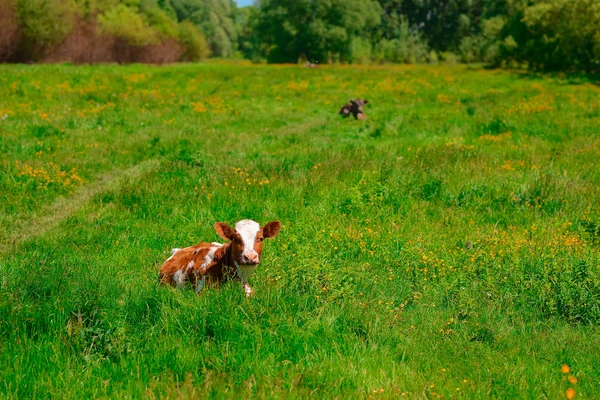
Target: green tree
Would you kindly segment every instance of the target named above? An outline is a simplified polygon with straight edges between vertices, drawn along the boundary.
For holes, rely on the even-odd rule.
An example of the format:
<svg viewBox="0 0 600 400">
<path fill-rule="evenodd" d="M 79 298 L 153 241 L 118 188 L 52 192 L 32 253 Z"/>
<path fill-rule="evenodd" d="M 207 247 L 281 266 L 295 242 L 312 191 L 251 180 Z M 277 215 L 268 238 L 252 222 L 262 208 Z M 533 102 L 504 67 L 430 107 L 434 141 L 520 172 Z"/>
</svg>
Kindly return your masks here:
<svg viewBox="0 0 600 400">
<path fill-rule="evenodd" d="M 414 63 L 427 61 L 429 54 L 428 45 L 419 32 L 411 29 L 406 16 L 400 15 L 396 26 L 396 20 L 394 23 L 393 34 L 388 35 L 384 38 L 376 41 L 374 55 L 375 60 L 381 62 Z"/>
<path fill-rule="evenodd" d="M 351 58 L 352 50 L 352 43 L 354 39 L 369 35 L 369 31 L 379 24 L 380 20 L 381 8 L 378 2 L 373 0 L 264 0 L 260 2 L 261 14 L 256 28 L 258 34 L 265 46 L 264 52 L 270 62 L 296 62 L 302 58 L 313 62 L 346 61 Z"/>
<path fill-rule="evenodd" d="M 239 8 L 237 13 L 235 23 L 236 23 L 238 42 L 238 50 L 240 51 L 244 58 L 254 61 L 259 61 L 264 58 L 261 56 L 265 53 L 263 44 L 257 34 L 257 27 L 260 16 L 260 10 L 255 7 L 248 6 L 246 7 Z"/>
<path fill-rule="evenodd" d="M 179 42 L 183 49 L 181 57 L 181 61 L 199 61 L 207 58 L 210 54 L 210 49 L 204 36 L 196 28 L 190 21 L 185 21 L 180 23 Z"/>
<path fill-rule="evenodd" d="M 600 61 L 600 3 L 596 0 L 542 0 L 524 10 L 523 21 L 532 35 L 529 58 L 537 68 L 567 70 L 571 69 L 588 70 L 598 69 Z"/>
<path fill-rule="evenodd" d="M 224 57 L 231 56 L 236 49 L 237 37 L 237 33 L 234 20 L 236 13 L 236 3 L 232 0 L 170 0 L 170 4 L 173 8 L 179 21 L 189 20 L 204 33 L 211 47 L 212 53 L 217 56 Z"/>
<path fill-rule="evenodd" d="M 412 31 L 420 34 L 433 49 L 440 51 L 452 50 L 457 51 L 464 37 L 478 33 L 480 26 L 479 22 L 485 9 L 484 0 L 448 0 L 440 1 L 418 0 L 379 0 L 382 8 L 382 23 L 379 34 L 382 38 L 390 40 L 400 37 L 403 19 L 407 20 Z"/>
</svg>

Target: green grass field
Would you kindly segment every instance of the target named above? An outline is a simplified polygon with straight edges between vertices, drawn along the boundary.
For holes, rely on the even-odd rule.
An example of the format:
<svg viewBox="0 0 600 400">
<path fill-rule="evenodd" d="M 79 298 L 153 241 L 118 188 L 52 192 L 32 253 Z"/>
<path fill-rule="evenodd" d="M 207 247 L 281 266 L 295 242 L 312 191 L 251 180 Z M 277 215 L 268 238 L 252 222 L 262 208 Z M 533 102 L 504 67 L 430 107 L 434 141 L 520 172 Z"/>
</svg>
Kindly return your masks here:
<svg viewBox="0 0 600 400">
<path fill-rule="evenodd" d="M 1 213 L 0 217 L 0 398 L 256 397 L 261 398 L 563 398 L 570 387 L 581 399 L 600 396 L 600 87 L 588 78 L 568 79 L 457 66 L 331 67 L 308 69 L 292 66 L 210 64 L 165 66 L 0 66 Z M 206 290 L 200 295 L 157 285 L 157 270 L 173 248 L 219 239 L 212 226 L 217 220 L 232 223 L 244 218 L 284 223 L 279 236 L 265 243 L 262 263 L 250 280 L 257 294 L 248 300 L 237 282 Z M 367 121 L 343 120 L 336 112 L 351 97 L 368 98 Z"/>
</svg>

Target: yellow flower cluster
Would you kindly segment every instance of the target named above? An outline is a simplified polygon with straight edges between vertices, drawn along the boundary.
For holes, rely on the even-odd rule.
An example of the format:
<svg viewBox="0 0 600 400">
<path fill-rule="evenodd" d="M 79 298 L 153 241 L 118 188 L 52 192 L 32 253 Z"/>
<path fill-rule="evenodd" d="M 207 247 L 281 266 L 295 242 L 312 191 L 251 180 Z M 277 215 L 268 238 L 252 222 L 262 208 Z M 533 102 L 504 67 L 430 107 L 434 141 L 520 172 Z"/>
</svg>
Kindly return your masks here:
<svg viewBox="0 0 600 400">
<path fill-rule="evenodd" d="M 409 81 L 403 80 L 393 81 L 390 77 L 376 84 L 375 89 L 376 91 L 391 92 L 397 92 L 400 94 L 408 94 L 415 95 L 417 92 L 413 83 Z"/>
<path fill-rule="evenodd" d="M 287 88 L 290 89 L 298 91 L 304 91 L 308 88 L 309 84 L 309 82 L 307 81 L 301 81 L 297 83 L 293 81 L 292 81 L 288 83 Z"/>
<path fill-rule="evenodd" d="M 574 385 L 578 383 L 578 379 L 574 376 L 569 373 L 571 373 L 571 369 L 567 364 L 563 364 L 561 368 L 561 373 L 567 376 L 566 379 L 570 384 Z M 565 395 L 565 397 L 569 400 L 575 399 L 574 398 L 577 392 L 571 387 L 570 387 L 566 390 Z M 563 376 L 563 380 L 565 379 Z"/>
<path fill-rule="evenodd" d="M 207 112 L 207 109 L 203 102 L 192 102 L 192 104 L 194 107 L 194 111 L 201 113 Z"/>
<path fill-rule="evenodd" d="M 126 82 L 131 83 L 145 82 L 147 80 L 147 76 L 143 73 L 133 73 L 133 74 L 125 76 L 123 78 Z"/>
<path fill-rule="evenodd" d="M 37 167 L 37 168 L 28 164 L 15 161 L 15 165 L 18 171 L 18 177 L 26 177 L 34 181 L 37 187 L 46 188 L 52 184 L 56 184 L 68 189 L 73 189 L 81 186 L 83 182 L 74 168 L 67 172 L 61 169 L 59 166 L 52 162 L 50 162 L 46 168 Z"/>
<path fill-rule="evenodd" d="M 455 148 L 459 150 L 468 149 L 474 149 L 474 145 L 465 144 L 464 142 L 464 138 L 462 137 L 453 137 L 451 141 L 445 143 L 446 148 L 447 147 L 451 147 Z M 410 152 L 410 147 L 409 150 Z"/>
<path fill-rule="evenodd" d="M 236 189 L 246 191 L 248 187 L 255 186 L 262 186 L 270 184 L 272 182 L 267 178 L 261 179 L 254 177 L 249 173 L 247 168 L 242 169 L 242 168 L 233 167 L 225 171 L 229 178 L 224 182 L 224 186 L 225 186 L 232 191 Z"/>
<path fill-rule="evenodd" d="M 536 113 L 547 112 L 552 112 L 553 110 L 554 99 L 551 95 L 541 94 L 530 99 L 525 99 L 512 106 L 507 110 L 508 114 L 516 113 L 522 115 L 527 115 Z"/>
<path fill-rule="evenodd" d="M 439 102 L 448 104 L 452 102 L 449 96 L 444 94 L 439 94 L 437 97 L 437 99 Z"/>
<path fill-rule="evenodd" d="M 198 102 L 191 102 L 194 107 L 194 111 L 201 113 L 210 112 L 216 114 L 223 114 L 227 112 L 232 112 L 233 108 L 227 104 L 218 96 L 209 96 Z"/>
<path fill-rule="evenodd" d="M 501 167 L 501 169 L 512 171 L 518 169 L 516 168 L 524 169 L 526 164 L 524 160 L 507 160 Z M 534 165 L 532 165 L 532 170 L 538 168 Z"/>
<path fill-rule="evenodd" d="M 510 139 L 512 136 L 512 132 L 509 131 L 498 135 L 493 135 L 485 134 L 480 136 L 479 139 L 483 141 L 498 142 L 504 141 L 506 139 Z"/>
</svg>

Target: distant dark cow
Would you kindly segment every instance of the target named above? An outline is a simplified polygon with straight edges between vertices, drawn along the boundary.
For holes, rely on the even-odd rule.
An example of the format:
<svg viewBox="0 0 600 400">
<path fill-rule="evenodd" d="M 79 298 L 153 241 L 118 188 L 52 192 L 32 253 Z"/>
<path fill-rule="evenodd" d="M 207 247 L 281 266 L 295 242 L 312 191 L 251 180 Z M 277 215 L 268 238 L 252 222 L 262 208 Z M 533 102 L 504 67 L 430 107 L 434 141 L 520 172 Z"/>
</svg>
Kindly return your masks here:
<svg viewBox="0 0 600 400">
<path fill-rule="evenodd" d="M 270 222 L 261 228 L 257 222 L 249 220 L 243 220 L 236 223 L 234 230 L 228 224 L 221 222 L 215 223 L 214 227 L 218 235 L 229 242 L 225 244 L 202 242 L 194 246 L 181 249 L 176 248 L 172 250 L 171 257 L 160 267 L 159 280 L 161 284 L 169 284 L 178 288 L 184 287 L 189 282 L 198 294 L 202 291 L 207 278 L 213 281 L 220 282 L 226 279 L 240 279 L 247 297 L 255 293 L 248 283 L 248 278 L 255 270 L 261 259 L 263 240 L 277 235 L 281 227 L 281 223 L 277 221 Z"/>
<path fill-rule="evenodd" d="M 364 105 L 368 104 L 368 100 L 363 100 L 358 98 L 352 101 L 352 99 L 346 104 L 340 110 L 339 114 L 345 117 L 349 117 L 351 113 L 356 120 L 365 120 L 366 116 L 364 113 Z"/>
</svg>

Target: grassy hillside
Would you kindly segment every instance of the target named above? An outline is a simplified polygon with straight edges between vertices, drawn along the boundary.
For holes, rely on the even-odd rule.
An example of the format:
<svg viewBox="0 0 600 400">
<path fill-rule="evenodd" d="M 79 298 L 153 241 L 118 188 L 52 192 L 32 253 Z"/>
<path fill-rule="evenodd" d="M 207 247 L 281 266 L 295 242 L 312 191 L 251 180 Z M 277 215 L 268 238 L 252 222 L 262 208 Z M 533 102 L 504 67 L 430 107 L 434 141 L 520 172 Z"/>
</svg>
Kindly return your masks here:
<svg viewBox="0 0 600 400">
<path fill-rule="evenodd" d="M 437 398 L 562 398 L 570 387 L 582 398 L 592 398 L 600 392 L 600 165 L 600 87 L 590 82 L 457 67 L 396 66 L 371 68 L 209 65 L 167 66 L 0 66 L 0 313 L 0 397 L 21 398 L 159 397 L 223 397 L 241 393 L 262 398 L 312 397 Z M 257 294 L 247 301 L 237 282 L 196 294 L 157 286 L 157 270 L 172 248 L 218 239 L 212 226 L 215 221 L 235 222 L 243 218 L 283 221 L 280 236 L 265 243 L 263 262 L 250 281 Z M 336 112 L 351 97 L 368 98 L 367 121 L 343 120 Z"/>
</svg>

